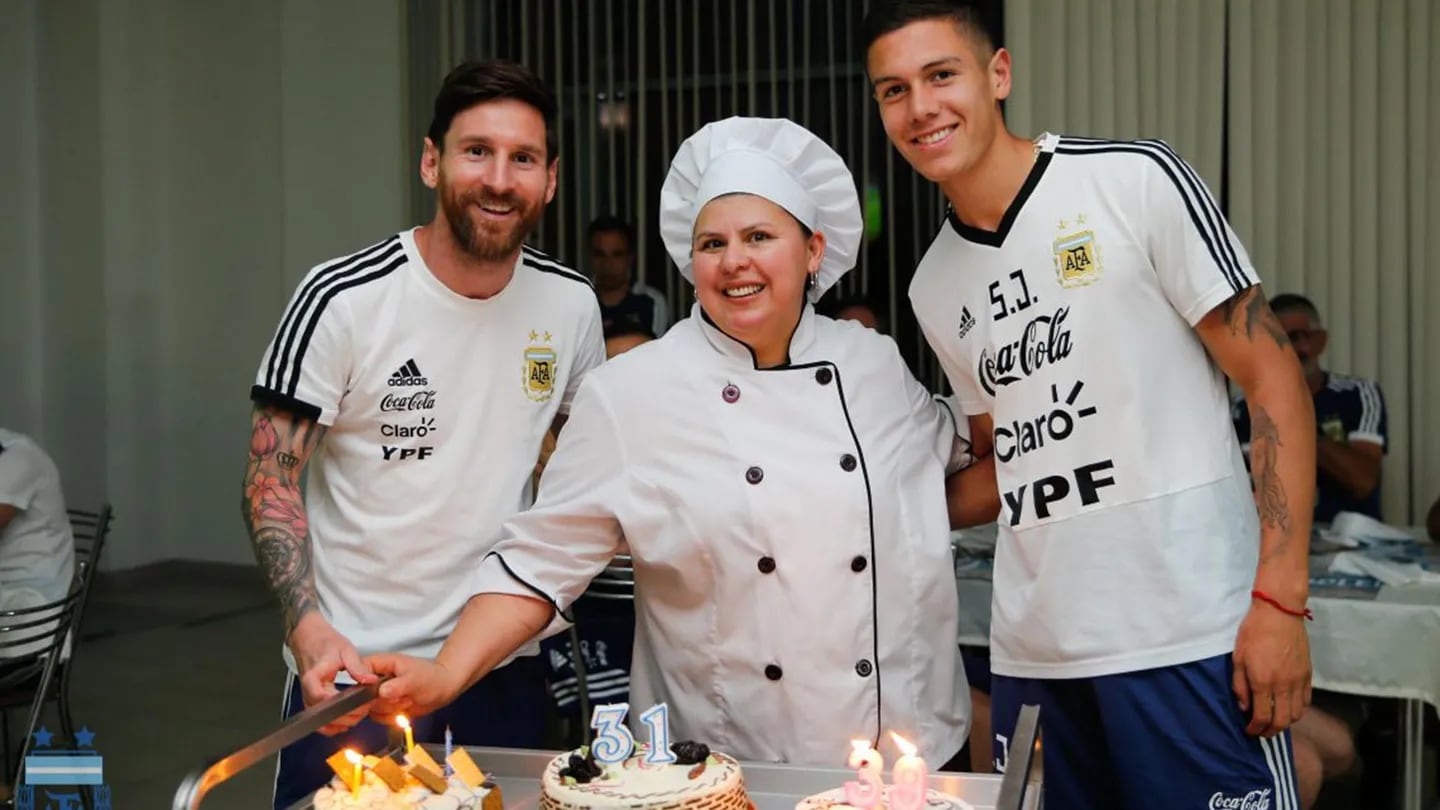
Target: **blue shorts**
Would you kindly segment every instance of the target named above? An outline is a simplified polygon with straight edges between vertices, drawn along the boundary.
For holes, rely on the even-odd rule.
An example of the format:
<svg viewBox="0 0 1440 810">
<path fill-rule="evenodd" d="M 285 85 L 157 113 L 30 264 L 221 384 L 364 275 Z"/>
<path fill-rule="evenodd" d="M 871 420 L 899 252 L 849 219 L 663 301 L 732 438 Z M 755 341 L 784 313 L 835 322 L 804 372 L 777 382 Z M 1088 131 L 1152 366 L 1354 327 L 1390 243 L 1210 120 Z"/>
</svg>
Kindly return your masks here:
<svg viewBox="0 0 1440 810">
<path fill-rule="evenodd" d="M 1083 679 L 1032 679 L 993 675 L 992 712 L 997 770 L 1004 771 L 1006 751 L 1021 705 L 1040 705 L 1045 806 L 1050 810 L 1139 810 L 1153 808 L 1194 808 L 1206 810 L 1298 810 L 1289 732 L 1265 740 L 1247 735 L 1248 714 L 1240 711 L 1231 688 L 1231 655 L 1169 667 Z"/>
<path fill-rule="evenodd" d="M 545 672 L 538 656 L 524 656 L 488 674 L 449 705 L 429 715 L 412 719 L 416 743 L 443 743 L 445 727 L 450 727 L 455 745 L 540 749 L 544 746 L 545 726 L 550 704 L 544 681 Z M 389 728 L 367 718 L 345 733 L 331 737 L 314 733 L 280 750 L 274 796 L 274 810 L 287 810 L 330 781 L 334 774 L 325 761 L 335 752 L 349 746 L 363 753 L 379 753 L 387 749 Z M 287 719 L 305 710 L 298 677 L 289 673 L 282 716 Z"/>
</svg>

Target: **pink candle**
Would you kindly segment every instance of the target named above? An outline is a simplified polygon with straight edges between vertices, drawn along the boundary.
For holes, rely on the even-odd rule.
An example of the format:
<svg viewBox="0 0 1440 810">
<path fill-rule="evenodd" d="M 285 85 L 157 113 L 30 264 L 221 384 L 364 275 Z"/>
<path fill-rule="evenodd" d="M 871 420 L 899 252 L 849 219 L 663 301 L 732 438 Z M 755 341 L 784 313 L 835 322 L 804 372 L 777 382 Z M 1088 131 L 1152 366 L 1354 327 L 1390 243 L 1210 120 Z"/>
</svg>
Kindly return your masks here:
<svg viewBox="0 0 1440 810">
<path fill-rule="evenodd" d="M 843 784 L 843 791 L 846 804 L 861 810 L 867 810 L 879 804 L 883 788 L 883 759 L 879 752 L 871 748 L 868 740 L 852 740 L 853 747 L 848 762 L 848 766 L 857 769 L 858 781 L 849 781 Z"/>
<path fill-rule="evenodd" d="M 928 774 L 924 760 L 917 755 L 917 748 L 907 740 L 892 732 L 892 738 L 902 753 L 901 757 L 896 761 L 892 773 L 892 785 L 888 795 L 889 810 L 922 810 L 926 804 Z"/>
</svg>

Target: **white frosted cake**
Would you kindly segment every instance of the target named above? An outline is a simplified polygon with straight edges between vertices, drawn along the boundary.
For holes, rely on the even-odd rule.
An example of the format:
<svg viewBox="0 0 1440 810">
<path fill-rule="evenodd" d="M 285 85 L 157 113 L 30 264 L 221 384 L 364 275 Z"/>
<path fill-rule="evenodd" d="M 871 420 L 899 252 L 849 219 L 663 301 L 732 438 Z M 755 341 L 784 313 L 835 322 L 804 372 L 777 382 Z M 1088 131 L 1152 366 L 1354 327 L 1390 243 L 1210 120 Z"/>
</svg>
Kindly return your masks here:
<svg viewBox="0 0 1440 810">
<path fill-rule="evenodd" d="M 320 789 L 313 798 L 313 807 L 317 810 L 335 810 L 355 808 L 370 810 L 478 810 L 482 808 L 498 810 L 500 806 L 498 790 L 493 805 L 487 805 L 486 799 L 493 791 L 483 786 L 472 788 L 456 776 L 449 778 L 446 792 L 439 794 L 421 784 L 412 784 L 396 792 L 372 773 L 367 773 L 358 797 L 337 777 L 327 786 Z"/>
<path fill-rule="evenodd" d="M 392 759 L 370 756 L 354 758 L 364 762 L 360 790 L 354 791 L 346 775 L 353 777 L 353 760 L 347 761 L 342 751 L 327 760 L 336 774 L 332 782 L 315 793 L 311 806 L 316 810 L 339 810 L 353 808 L 372 810 L 502 810 L 503 801 L 499 787 L 488 779 L 463 749 L 456 749 L 446 761 L 453 769 L 449 776 L 444 775 L 445 768 L 421 748 L 416 747 L 405 755 L 406 765 L 402 766 Z"/>
<path fill-rule="evenodd" d="M 843 788 L 836 788 L 801 799 L 796 806 L 797 810 L 855 810 L 846 802 Z M 958 798 L 933 790 L 927 790 L 925 810 L 974 810 L 970 804 Z M 891 785 L 885 785 L 880 800 L 871 810 L 888 810 Z"/>
<path fill-rule="evenodd" d="M 617 765 L 598 766 L 585 748 L 556 757 L 548 764 L 542 777 L 540 810 L 588 810 L 592 808 L 628 808 L 704 810 L 753 810 L 746 792 L 739 764 L 728 755 L 709 752 L 707 747 L 681 742 L 672 748 L 681 758 L 674 764 L 652 765 L 642 762 L 647 746 L 639 746 L 630 758 Z"/>
</svg>

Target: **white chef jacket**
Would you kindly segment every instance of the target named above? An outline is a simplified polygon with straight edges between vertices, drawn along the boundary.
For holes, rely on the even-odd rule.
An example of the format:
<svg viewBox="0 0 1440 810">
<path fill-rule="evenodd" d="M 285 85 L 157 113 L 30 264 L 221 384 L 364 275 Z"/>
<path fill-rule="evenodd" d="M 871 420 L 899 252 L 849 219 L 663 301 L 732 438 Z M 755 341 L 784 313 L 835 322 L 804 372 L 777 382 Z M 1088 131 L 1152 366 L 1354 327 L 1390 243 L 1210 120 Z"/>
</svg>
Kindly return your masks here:
<svg viewBox="0 0 1440 810">
<path fill-rule="evenodd" d="M 967 735 L 970 702 L 957 646 L 957 606 L 943 476 L 969 459 L 953 413 L 914 380 L 891 339 L 852 323 L 817 316 L 807 305 L 791 341 L 789 366 L 759 371 L 748 348 L 703 319 L 697 305 L 691 317 L 675 325 L 664 337 L 599 366 L 582 384 L 533 508 L 512 518 L 473 579 L 474 591 L 543 597 L 564 612 L 627 541 L 634 560 L 637 626 L 631 690 L 632 716 L 663 700 L 669 704 L 673 739 L 694 739 L 745 760 L 843 767 L 853 739 L 878 740 L 893 755 L 890 730 L 917 742 L 937 767 L 960 749 Z"/>
</svg>

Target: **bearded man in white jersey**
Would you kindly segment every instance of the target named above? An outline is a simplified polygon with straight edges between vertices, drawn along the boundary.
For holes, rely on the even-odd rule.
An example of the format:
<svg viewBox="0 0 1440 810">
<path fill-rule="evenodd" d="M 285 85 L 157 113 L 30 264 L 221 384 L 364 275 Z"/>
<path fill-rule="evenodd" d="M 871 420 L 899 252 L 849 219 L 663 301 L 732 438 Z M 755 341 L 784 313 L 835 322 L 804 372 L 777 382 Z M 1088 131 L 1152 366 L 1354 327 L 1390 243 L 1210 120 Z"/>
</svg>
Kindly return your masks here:
<svg viewBox="0 0 1440 810">
<path fill-rule="evenodd" d="M 523 244 L 555 193 L 558 164 L 555 97 L 539 78 L 519 64 L 499 61 L 463 64 L 451 72 L 438 93 L 419 169 L 423 182 L 436 191 L 437 212 L 431 223 L 390 236 L 366 250 L 319 265 L 301 282 L 262 360 L 251 395 L 255 404 L 243 510 L 258 560 L 283 609 L 288 673 L 283 714 L 288 717 L 335 693 L 337 682 L 374 680 L 362 656 L 385 649 L 432 657 L 454 626 L 469 591 L 458 586 L 497 541 L 502 521 L 529 505 L 531 475 L 547 428 L 559 429 L 582 377 L 604 359 L 597 298 L 585 277 Z M 413 723 L 416 742 L 440 742 L 451 728 L 455 744 L 540 748 L 548 705 L 543 669 L 534 646 L 446 707 Z M 289 746 L 279 755 L 274 806 L 289 807 L 330 780 L 326 758 L 344 745 L 372 752 L 385 746 L 387 729 L 356 715 L 318 734 Z M 299 479 L 308 466 L 310 481 L 303 498 Z"/>
<path fill-rule="evenodd" d="M 1314 486 L 1314 415 L 1296 357 L 1257 283 L 1254 267 L 1197 175 L 1161 141 L 1115 142 L 1047 135 L 1031 141 L 1008 132 L 999 105 L 1011 90 L 1011 62 L 973 5 L 939 0 L 898 0 L 873 7 L 864 24 L 868 76 L 884 127 L 896 149 L 949 199 L 950 213 L 911 282 L 911 305 L 985 451 L 993 455 L 1001 497 L 987 511 L 999 514 L 992 629 L 993 713 L 998 768 L 1020 704 L 1041 705 L 1048 806 L 1060 808 L 1294 808 L 1296 798 L 1287 729 L 1310 702 L 1310 663 L 1306 632 L 1307 556 Z M 1243 389 L 1262 438 L 1253 444 L 1254 496 L 1227 411 L 1226 374 Z M 951 514 L 986 512 L 957 491 Z"/>
</svg>

